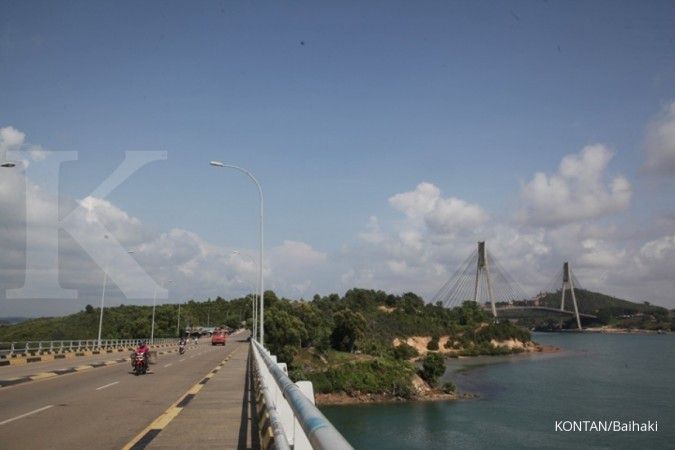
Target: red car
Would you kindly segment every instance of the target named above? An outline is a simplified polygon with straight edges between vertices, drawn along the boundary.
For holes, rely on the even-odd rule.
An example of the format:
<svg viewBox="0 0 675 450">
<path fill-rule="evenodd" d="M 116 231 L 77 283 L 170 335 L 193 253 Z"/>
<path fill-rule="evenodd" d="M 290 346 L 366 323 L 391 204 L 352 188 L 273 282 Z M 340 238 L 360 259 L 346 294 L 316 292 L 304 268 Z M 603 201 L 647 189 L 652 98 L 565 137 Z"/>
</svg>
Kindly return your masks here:
<svg viewBox="0 0 675 450">
<path fill-rule="evenodd" d="M 212 334 L 212 338 L 211 341 L 212 345 L 221 345 L 225 346 L 226 342 L 227 336 L 226 332 L 221 330 L 217 330 Z"/>
</svg>

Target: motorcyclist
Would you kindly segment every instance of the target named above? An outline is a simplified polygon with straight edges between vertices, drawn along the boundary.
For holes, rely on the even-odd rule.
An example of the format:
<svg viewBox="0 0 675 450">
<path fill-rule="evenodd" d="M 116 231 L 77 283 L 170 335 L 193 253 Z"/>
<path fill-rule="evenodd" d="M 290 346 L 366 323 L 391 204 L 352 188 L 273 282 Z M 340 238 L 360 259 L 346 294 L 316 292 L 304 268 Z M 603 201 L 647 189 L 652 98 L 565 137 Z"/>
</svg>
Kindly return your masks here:
<svg viewBox="0 0 675 450">
<path fill-rule="evenodd" d="M 136 350 L 137 355 L 138 354 L 142 354 L 144 356 L 144 360 L 147 368 L 148 366 L 148 362 L 150 349 L 149 347 L 143 339 L 141 342 L 140 340 L 139 346 Z"/>
</svg>

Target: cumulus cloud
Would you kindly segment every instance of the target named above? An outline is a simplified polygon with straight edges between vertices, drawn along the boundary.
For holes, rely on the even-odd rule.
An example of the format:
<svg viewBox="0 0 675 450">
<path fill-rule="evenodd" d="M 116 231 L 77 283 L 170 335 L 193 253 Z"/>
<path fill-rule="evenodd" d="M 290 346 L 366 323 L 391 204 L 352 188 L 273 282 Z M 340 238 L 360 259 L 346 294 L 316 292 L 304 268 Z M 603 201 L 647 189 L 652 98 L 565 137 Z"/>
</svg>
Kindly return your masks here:
<svg viewBox="0 0 675 450">
<path fill-rule="evenodd" d="M 21 132 L 13 127 L 11 126 L 0 128 L 0 156 L 4 156 L 4 152 L 15 150 L 19 149 L 23 144 L 25 139 L 25 133 Z"/>
<path fill-rule="evenodd" d="M 675 174 L 675 102 L 673 102 L 663 109 L 659 116 L 648 125 L 645 145 L 646 157 L 645 168 L 656 173 L 671 175 Z"/>
<path fill-rule="evenodd" d="M 533 179 L 522 187 L 521 195 L 524 205 L 518 213 L 518 217 L 524 222 L 535 225 L 554 226 L 582 220 L 594 219 L 625 210 L 629 205 L 632 193 L 631 185 L 625 177 L 617 176 L 607 182 L 606 168 L 613 157 L 613 152 L 601 143 L 585 147 L 579 154 L 566 155 L 562 160 L 557 173 L 549 175 L 542 172 L 536 173 Z"/>
<path fill-rule="evenodd" d="M 108 268 L 110 289 L 107 295 L 109 303 L 149 301 L 153 294 L 152 280 L 161 285 L 171 278 L 172 297 L 199 298 L 242 295 L 255 289 L 258 272 L 257 249 L 241 249 L 236 255 L 231 247 L 212 245 L 194 232 L 175 228 L 160 232 L 106 199 L 90 196 L 79 200 L 61 196 L 43 180 L 32 180 L 23 171 L 6 170 L 0 178 L 0 254 L 0 299 L 4 308 L 13 307 L 20 314 L 49 314 L 67 312 L 97 301 L 100 295 L 103 266 Z M 267 285 L 279 287 L 282 295 L 299 295 L 311 288 L 315 270 L 326 263 L 327 255 L 300 241 L 285 240 L 280 245 L 268 247 L 264 271 Z M 1 128 L 0 145 L 3 150 L 17 150 L 25 146 L 25 135 L 14 128 Z M 54 287 L 76 291 L 77 298 L 54 297 Z M 29 285 L 32 296 L 17 300 L 15 290 Z M 36 299 L 52 298 L 51 303 L 39 303 L 39 310 L 30 311 Z M 140 266 L 143 276 L 131 269 L 133 265 Z M 40 152 L 42 148 L 33 146 L 26 151 Z M 32 158 L 36 161 L 41 160 L 37 153 Z"/>
<path fill-rule="evenodd" d="M 675 291 L 675 281 L 673 277 L 675 273 L 674 269 L 675 265 L 675 235 L 667 235 L 648 242 L 642 245 L 636 258 L 637 264 L 643 274 L 657 279 L 664 277 L 669 280 Z"/>
<path fill-rule="evenodd" d="M 488 214 L 479 206 L 454 197 L 443 198 L 439 188 L 429 182 L 422 182 L 412 191 L 397 194 L 389 198 L 390 205 L 396 209 L 404 213 L 414 226 L 423 223 L 431 230 L 440 235 L 453 235 L 458 232 L 480 226 L 488 220 Z"/>
</svg>

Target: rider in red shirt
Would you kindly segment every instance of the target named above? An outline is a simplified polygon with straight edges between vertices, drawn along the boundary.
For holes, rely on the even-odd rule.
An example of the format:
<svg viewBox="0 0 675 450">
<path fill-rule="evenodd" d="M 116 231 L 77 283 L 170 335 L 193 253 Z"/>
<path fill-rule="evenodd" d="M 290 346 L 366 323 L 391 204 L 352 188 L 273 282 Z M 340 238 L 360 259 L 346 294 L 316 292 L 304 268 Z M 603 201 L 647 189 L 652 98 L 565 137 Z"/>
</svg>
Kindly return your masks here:
<svg viewBox="0 0 675 450">
<path fill-rule="evenodd" d="M 141 341 L 138 348 L 136 349 L 136 353 L 138 353 L 143 354 L 146 363 L 146 366 L 148 361 L 150 348 L 147 345 L 145 341 Z"/>
</svg>

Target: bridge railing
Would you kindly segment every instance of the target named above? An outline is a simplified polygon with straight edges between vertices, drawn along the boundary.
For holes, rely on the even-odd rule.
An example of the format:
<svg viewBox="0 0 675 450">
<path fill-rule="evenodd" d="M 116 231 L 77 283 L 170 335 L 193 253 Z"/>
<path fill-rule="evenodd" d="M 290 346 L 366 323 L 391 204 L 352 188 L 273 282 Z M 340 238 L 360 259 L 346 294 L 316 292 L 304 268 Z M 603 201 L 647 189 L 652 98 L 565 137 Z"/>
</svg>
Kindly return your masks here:
<svg viewBox="0 0 675 450">
<path fill-rule="evenodd" d="M 0 342 L 0 358 L 9 358 L 19 356 L 23 356 L 46 353 L 58 353 L 101 350 L 128 348 L 136 346 L 141 339 L 102 339 L 100 347 L 97 339 L 92 340 L 66 340 L 44 341 L 26 341 Z M 177 338 L 161 338 L 154 340 L 154 345 L 163 345 L 177 342 Z M 145 339 L 147 343 L 150 339 Z"/>
<path fill-rule="evenodd" d="M 284 450 L 291 448 L 295 450 L 313 449 L 318 450 L 353 450 L 353 448 L 340 433 L 317 408 L 314 403 L 314 396 L 311 382 L 303 381 L 295 383 L 288 378 L 286 364 L 277 362 L 276 357 L 272 355 L 256 341 L 252 341 L 251 350 L 257 397 L 264 402 L 264 410 L 272 435 L 262 440 L 263 448 L 268 448 L 269 440 L 275 449 Z"/>
</svg>

